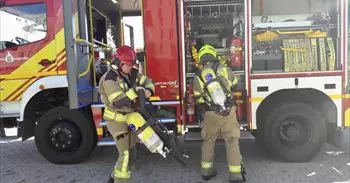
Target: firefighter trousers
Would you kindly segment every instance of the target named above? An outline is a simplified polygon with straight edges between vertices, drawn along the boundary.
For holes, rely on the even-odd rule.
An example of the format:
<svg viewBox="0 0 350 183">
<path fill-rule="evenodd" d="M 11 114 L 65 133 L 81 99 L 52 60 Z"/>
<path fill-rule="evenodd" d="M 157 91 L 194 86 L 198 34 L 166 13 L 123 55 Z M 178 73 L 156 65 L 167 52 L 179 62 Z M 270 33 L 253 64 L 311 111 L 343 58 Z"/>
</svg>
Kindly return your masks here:
<svg viewBox="0 0 350 183">
<path fill-rule="evenodd" d="M 201 125 L 202 150 L 201 174 L 204 176 L 210 176 L 215 170 L 213 166 L 214 156 L 214 152 L 215 144 L 217 137 L 221 134 L 225 141 L 226 147 L 226 152 L 229 172 L 233 175 L 237 174 L 241 174 L 241 164 L 242 158 L 240 152 L 239 146 L 240 130 L 239 124 L 236 117 L 235 107 L 232 107 L 229 116 L 223 116 L 219 115 L 212 111 L 205 112 L 203 121 Z"/>
<path fill-rule="evenodd" d="M 130 168 L 133 163 L 134 159 L 132 159 L 136 157 L 136 151 L 135 147 L 136 139 L 137 139 L 135 134 L 129 131 L 128 132 L 128 127 L 127 123 L 112 121 L 107 121 L 107 127 L 113 138 L 116 144 L 118 151 L 118 159 L 115 166 L 111 176 L 112 177 L 114 178 L 114 183 L 127 183 L 131 178 L 131 172 Z"/>
</svg>

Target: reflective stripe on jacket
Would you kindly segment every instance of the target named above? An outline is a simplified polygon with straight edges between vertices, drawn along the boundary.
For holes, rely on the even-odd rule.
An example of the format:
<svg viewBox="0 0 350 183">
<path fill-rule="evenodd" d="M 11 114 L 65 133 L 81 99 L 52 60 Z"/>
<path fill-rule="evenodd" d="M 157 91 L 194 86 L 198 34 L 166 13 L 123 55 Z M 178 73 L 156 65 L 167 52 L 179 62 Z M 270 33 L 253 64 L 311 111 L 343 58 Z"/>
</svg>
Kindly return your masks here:
<svg viewBox="0 0 350 183">
<path fill-rule="evenodd" d="M 138 96 L 134 88 L 130 87 L 130 81 L 128 81 L 129 78 L 122 79 L 124 78 L 116 71 L 111 69 L 101 77 L 99 84 L 99 92 L 101 95 L 101 99 L 102 103 L 104 103 L 106 107 L 115 112 L 129 113 L 134 111 L 133 107 L 129 104 L 121 107 L 116 108 L 113 104 L 118 101 L 127 98 L 131 101 L 135 102 L 135 100 Z M 153 81 L 149 78 L 139 73 L 137 74 L 136 81 L 137 85 L 143 87 L 148 90 L 153 94 L 155 90 Z"/>
</svg>

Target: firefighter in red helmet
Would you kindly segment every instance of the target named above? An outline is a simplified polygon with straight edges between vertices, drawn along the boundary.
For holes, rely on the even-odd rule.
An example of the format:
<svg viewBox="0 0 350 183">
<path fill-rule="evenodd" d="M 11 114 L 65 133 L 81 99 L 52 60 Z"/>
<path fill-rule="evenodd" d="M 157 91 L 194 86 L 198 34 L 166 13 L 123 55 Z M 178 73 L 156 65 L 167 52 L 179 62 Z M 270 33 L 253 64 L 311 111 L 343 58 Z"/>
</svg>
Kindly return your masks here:
<svg viewBox="0 0 350 183">
<path fill-rule="evenodd" d="M 108 183 L 124 183 L 129 181 L 131 177 L 130 165 L 131 165 L 136 152 L 134 147 L 136 140 L 136 135 L 128 129 L 128 125 L 127 122 L 131 121 L 144 120 L 142 116 L 139 113 L 135 112 L 135 101 L 138 96 L 136 91 L 140 88 L 143 88 L 145 92 L 145 96 L 148 98 L 154 93 L 155 89 L 153 81 L 145 76 L 139 73 L 138 70 L 133 67 L 136 62 L 136 54 L 132 47 L 126 46 L 122 46 L 116 50 L 115 60 L 111 64 L 111 69 L 102 76 L 99 85 L 99 91 L 101 95 L 101 100 L 105 105 L 103 118 L 107 121 L 107 127 L 115 142 L 118 150 L 118 159 Z"/>
</svg>

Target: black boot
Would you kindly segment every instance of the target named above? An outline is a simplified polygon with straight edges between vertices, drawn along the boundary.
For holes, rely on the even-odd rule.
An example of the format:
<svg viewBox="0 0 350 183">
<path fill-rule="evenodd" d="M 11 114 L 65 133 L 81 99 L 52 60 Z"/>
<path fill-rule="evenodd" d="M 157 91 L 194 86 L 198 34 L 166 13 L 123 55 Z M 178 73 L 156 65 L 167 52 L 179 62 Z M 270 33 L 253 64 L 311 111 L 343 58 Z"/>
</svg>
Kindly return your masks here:
<svg viewBox="0 0 350 183">
<path fill-rule="evenodd" d="M 114 179 L 115 178 L 111 177 L 109 178 L 107 183 L 114 183 Z"/>
<path fill-rule="evenodd" d="M 245 182 L 245 179 L 243 174 L 239 173 L 230 173 L 229 179 L 230 183 L 241 183 Z"/>
<path fill-rule="evenodd" d="M 202 175 L 202 179 L 205 181 L 207 181 L 216 176 L 217 175 L 217 171 L 215 170 L 209 175 Z"/>
<path fill-rule="evenodd" d="M 246 181 L 242 180 L 230 180 L 230 183 L 244 183 Z"/>
</svg>

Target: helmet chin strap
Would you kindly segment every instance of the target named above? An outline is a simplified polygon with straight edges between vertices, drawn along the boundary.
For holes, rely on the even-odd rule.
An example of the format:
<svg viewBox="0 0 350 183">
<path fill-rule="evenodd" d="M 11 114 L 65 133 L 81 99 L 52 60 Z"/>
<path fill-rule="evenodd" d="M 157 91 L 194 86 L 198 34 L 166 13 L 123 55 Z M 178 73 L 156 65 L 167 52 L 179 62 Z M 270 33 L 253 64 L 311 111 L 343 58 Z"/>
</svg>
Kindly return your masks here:
<svg viewBox="0 0 350 183">
<path fill-rule="evenodd" d="M 119 67 L 117 69 L 118 71 L 125 75 L 129 75 L 131 74 L 124 73 L 122 69 L 121 70 L 123 63 L 121 63 Z"/>
</svg>

